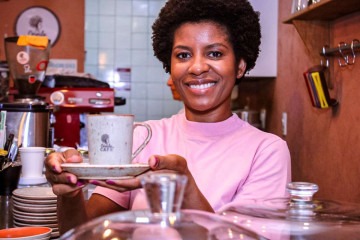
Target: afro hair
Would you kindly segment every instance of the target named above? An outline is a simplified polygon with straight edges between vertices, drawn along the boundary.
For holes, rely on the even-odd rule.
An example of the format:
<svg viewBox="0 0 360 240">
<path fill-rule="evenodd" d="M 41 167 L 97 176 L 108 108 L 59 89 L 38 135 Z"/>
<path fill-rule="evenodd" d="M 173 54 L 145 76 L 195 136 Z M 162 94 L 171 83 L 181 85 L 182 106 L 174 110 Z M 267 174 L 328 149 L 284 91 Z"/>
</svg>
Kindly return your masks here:
<svg viewBox="0 0 360 240">
<path fill-rule="evenodd" d="M 154 55 L 161 61 L 166 72 L 170 72 L 171 59 L 171 55 L 173 44 L 174 33 L 178 27 L 187 22 L 194 22 L 211 21 L 225 26 L 229 35 L 229 39 L 233 47 L 237 61 L 243 59 L 247 62 L 246 72 L 252 69 L 255 65 L 256 60 L 259 54 L 259 48 L 261 41 L 261 33 L 259 19 L 259 13 L 254 11 L 250 3 L 246 0 L 168 0 L 165 5 L 161 10 L 158 17 L 152 26 L 153 32 L 152 36 Z"/>
</svg>

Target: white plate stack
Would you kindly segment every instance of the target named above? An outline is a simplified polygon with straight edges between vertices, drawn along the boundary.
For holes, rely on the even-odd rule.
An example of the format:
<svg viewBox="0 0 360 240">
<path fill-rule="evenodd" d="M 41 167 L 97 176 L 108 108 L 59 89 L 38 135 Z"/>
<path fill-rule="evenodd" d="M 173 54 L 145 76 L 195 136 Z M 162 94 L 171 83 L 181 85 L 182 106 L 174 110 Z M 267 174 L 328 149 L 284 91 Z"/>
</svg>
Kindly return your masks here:
<svg viewBox="0 0 360 240">
<path fill-rule="evenodd" d="M 57 197 L 53 193 L 51 187 L 31 187 L 27 188 L 23 188 L 15 189 L 12 196 L 13 202 L 13 211 L 14 225 L 15 227 L 38 226 L 43 226 L 47 227 L 52 228 L 51 238 L 55 238 L 59 237 L 59 233 L 57 217 L 56 209 L 57 201 Z"/>
</svg>

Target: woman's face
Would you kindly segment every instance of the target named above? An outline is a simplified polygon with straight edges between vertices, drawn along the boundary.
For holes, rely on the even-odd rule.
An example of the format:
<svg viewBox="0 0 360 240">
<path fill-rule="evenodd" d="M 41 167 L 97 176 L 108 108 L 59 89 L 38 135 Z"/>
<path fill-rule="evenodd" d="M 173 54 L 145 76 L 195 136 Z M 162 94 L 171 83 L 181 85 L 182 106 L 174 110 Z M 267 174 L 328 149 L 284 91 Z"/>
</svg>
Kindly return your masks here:
<svg viewBox="0 0 360 240">
<path fill-rule="evenodd" d="M 175 32 L 171 60 L 171 76 L 175 85 L 185 104 L 188 119 L 195 121 L 221 121 L 226 119 L 231 116 L 231 93 L 236 79 L 242 76 L 246 67 L 246 63 L 242 60 L 237 64 L 232 45 L 229 41 L 227 31 L 219 25 L 212 22 L 202 22 L 200 23 L 186 23 L 180 26 Z"/>
</svg>

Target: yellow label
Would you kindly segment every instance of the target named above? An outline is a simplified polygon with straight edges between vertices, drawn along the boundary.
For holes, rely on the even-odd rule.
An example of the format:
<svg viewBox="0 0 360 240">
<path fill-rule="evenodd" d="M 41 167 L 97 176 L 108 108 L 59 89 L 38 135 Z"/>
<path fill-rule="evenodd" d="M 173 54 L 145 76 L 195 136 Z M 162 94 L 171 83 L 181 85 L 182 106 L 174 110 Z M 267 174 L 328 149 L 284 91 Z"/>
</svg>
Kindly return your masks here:
<svg viewBox="0 0 360 240">
<path fill-rule="evenodd" d="M 312 72 L 314 73 L 311 73 L 312 78 L 314 82 L 317 93 L 319 100 L 321 108 L 327 108 L 329 107 L 325 96 L 324 91 L 322 87 L 320 76 L 321 75 L 317 72 Z"/>
<path fill-rule="evenodd" d="M 0 149 L 0 156 L 6 156 L 8 153 L 9 152 L 3 149 Z"/>
<path fill-rule="evenodd" d="M 22 46 L 28 46 L 28 45 L 37 47 L 41 47 L 46 48 L 48 44 L 48 37 L 44 36 L 37 36 L 27 35 L 23 35 L 18 37 L 17 45 Z"/>
</svg>

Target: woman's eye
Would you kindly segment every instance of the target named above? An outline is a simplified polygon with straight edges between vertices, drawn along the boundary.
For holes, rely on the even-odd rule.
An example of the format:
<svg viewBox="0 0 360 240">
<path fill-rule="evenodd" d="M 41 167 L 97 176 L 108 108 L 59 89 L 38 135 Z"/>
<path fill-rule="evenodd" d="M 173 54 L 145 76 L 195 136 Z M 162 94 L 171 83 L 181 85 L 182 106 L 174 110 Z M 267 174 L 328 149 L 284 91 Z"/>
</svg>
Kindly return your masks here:
<svg viewBox="0 0 360 240">
<path fill-rule="evenodd" d="M 222 55 L 222 53 L 218 51 L 212 51 L 214 52 L 210 52 L 209 55 L 210 57 L 215 58 L 220 58 Z"/>
<path fill-rule="evenodd" d="M 177 54 L 177 57 L 181 59 L 189 58 L 190 56 L 190 54 L 188 53 L 181 53 Z"/>
</svg>

